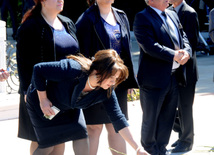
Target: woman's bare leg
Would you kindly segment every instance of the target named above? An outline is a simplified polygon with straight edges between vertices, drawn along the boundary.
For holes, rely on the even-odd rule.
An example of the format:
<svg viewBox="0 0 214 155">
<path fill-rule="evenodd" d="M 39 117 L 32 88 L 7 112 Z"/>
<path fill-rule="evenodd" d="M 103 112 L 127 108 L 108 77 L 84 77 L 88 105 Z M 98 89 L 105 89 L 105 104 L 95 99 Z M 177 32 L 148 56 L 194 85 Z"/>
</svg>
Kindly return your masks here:
<svg viewBox="0 0 214 155">
<path fill-rule="evenodd" d="M 55 144 L 53 151 L 49 154 L 52 155 L 63 155 L 65 150 L 65 143 L 60 144 L 56 145 Z"/>
<path fill-rule="evenodd" d="M 90 155 L 97 155 L 98 148 L 99 144 L 99 140 L 101 132 L 102 132 L 103 126 L 104 125 L 101 124 L 97 125 L 87 125 L 87 129 L 89 138 L 89 147 Z"/>
<path fill-rule="evenodd" d="M 124 139 L 122 138 L 120 134 L 115 132 L 113 125 L 110 123 L 108 124 L 106 124 L 106 128 L 108 133 L 108 137 L 109 147 L 113 149 L 126 154 L 126 143 Z M 120 155 L 114 151 L 110 151 L 112 152 L 112 155 Z"/>
<path fill-rule="evenodd" d="M 33 155 L 34 151 L 38 148 L 38 143 L 34 141 L 32 141 L 30 147 L 30 155 Z"/>
<path fill-rule="evenodd" d="M 88 138 L 86 138 L 82 139 L 73 141 L 73 148 L 75 155 L 89 155 L 89 142 Z"/>
<path fill-rule="evenodd" d="M 51 147 L 43 148 L 38 148 L 34 151 L 33 155 L 48 155 L 53 151 L 54 147 L 55 146 Z"/>
</svg>

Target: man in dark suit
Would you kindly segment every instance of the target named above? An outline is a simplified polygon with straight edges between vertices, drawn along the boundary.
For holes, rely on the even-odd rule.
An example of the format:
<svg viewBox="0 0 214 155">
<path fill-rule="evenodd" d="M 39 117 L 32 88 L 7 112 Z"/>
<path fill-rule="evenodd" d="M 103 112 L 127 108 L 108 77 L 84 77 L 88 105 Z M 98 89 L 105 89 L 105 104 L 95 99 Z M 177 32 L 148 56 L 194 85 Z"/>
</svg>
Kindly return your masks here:
<svg viewBox="0 0 214 155">
<path fill-rule="evenodd" d="M 185 74 L 185 67 L 183 66 L 189 59 L 191 55 L 191 48 L 185 33 L 184 33 L 177 15 L 174 11 L 167 10 L 168 4 L 168 0 L 145 0 L 148 6 L 142 11 L 136 14 L 133 27 L 134 33 L 140 47 L 139 69 L 137 77 L 140 87 L 140 99 L 143 112 L 143 118 L 141 134 L 141 143 L 147 152 L 153 155 L 165 155 L 166 151 L 166 147 L 169 141 L 170 136 L 175 118 L 176 110 L 178 103 L 178 85 L 186 85 Z"/>
<path fill-rule="evenodd" d="M 199 26 L 198 17 L 196 11 L 191 7 L 183 0 L 169 0 L 170 4 L 172 4 L 173 5 L 169 7 L 170 10 L 174 10 L 178 15 L 181 23 L 189 41 L 192 49 L 192 56 L 189 61 L 185 64 L 186 68 L 186 75 L 187 83 L 186 87 L 179 86 L 179 102 L 177 115 L 174 126 L 173 130 L 179 133 L 179 139 L 171 146 L 175 147 L 172 151 L 173 153 L 178 152 L 182 152 L 189 151 L 192 149 L 194 137 L 194 132 L 192 107 L 193 105 L 195 93 L 195 89 L 196 83 L 198 79 L 198 74 L 196 56 L 196 48 L 198 43 L 199 37 Z"/>
</svg>

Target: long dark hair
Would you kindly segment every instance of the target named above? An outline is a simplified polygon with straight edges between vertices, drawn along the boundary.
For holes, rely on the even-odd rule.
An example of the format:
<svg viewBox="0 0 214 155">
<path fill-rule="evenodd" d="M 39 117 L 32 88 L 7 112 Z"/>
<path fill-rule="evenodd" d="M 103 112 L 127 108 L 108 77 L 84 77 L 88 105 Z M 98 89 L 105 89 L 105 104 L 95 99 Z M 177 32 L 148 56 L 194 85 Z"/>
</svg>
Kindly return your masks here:
<svg viewBox="0 0 214 155">
<path fill-rule="evenodd" d="M 42 6 L 41 2 L 45 0 L 34 0 L 35 5 L 31 8 L 33 9 L 28 10 L 24 15 L 22 19 L 21 23 L 23 23 L 29 18 L 34 15 L 39 14 L 40 14 L 42 7 Z"/>
<path fill-rule="evenodd" d="M 98 83 L 100 83 L 100 84 L 106 79 L 116 74 L 118 70 L 119 72 L 120 70 L 120 75 L 115 84 L 114 87 L 115 88 L 122 82 L 127 79 L 129 74 L 128 69 L 124 64 L 123 60 L 120 57 L 115 50 L 111 49 L 107 49 L 109 50 L 101 50 L 96 53 L 93 60 L 91 60 L 81 55 L 82 56 L 77 56 L 71 55 L 66 58 L 77 60 L 81 64 L 82 68 L 82 70 L 88 73 L 89 76 L 95 69 L 97 72 L 96 74 L 99 80 Z M 110 96 L 113 88 L 112 86 L 108 91 L 108 96 Z"/>
</svg>

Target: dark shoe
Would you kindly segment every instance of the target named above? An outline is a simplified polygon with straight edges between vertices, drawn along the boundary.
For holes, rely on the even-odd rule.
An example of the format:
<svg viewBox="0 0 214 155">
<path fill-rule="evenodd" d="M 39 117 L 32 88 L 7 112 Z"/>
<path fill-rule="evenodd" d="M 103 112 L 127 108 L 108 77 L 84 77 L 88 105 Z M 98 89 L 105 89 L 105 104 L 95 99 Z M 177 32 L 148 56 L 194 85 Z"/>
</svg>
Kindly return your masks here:
<svg viewBox="0 0 214 155">
<path fill-rule="evenodd" d="M 171 146 L 172 147 L 176 147 L 178 145 L 179 141 L 180 140 L 175 141 Z"/>
<path fill-rule="evenodd" d="M 185 142 L 180 142 L 182 141 L 178 142 L 177 146 L 170 152 L 174 153 L 181 152 L 186 152 L 192 150 L 192 144 Z"/>
</svg>

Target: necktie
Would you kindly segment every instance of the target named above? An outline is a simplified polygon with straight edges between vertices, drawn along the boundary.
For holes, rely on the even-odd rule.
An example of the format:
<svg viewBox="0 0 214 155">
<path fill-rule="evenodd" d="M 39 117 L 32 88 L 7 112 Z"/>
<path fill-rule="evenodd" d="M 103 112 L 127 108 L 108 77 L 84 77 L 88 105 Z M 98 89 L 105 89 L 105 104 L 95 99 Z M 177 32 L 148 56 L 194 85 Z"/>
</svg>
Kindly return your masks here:
<svg viewBox="0 0 214 155">
<path fill-rule="evenodd" d="M 169 22 L 169 16 L 168 18 L 166 14 L 164 11 L 161 13 L 164 17 L 170 33 L 171 34 L 171 38 L 172 38 L 175 49 L 176 50 L 180 49 L 180 46 L 178 41 L 176 37 L 176 35 L 170 23 Z M 173 64 L 172 69 L 175 69 L 179 67 L 181 65 L 179 64 L 175 61 L 173 61 Z"/>
<path fill-rule="evenodd" d="M 180 46 L 175 33 L 170 23 L 169 22 L 169 17 L 167 17 L 166 13 L 164 11 L 161 13 L 165 18 L 165 20 L 167 24 L 169 32 L 170 32 L 171 36 L 172 39 L 176 50 L 180 49 Z"/>
</svg>

